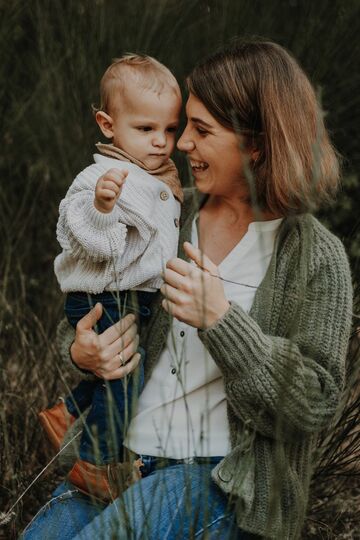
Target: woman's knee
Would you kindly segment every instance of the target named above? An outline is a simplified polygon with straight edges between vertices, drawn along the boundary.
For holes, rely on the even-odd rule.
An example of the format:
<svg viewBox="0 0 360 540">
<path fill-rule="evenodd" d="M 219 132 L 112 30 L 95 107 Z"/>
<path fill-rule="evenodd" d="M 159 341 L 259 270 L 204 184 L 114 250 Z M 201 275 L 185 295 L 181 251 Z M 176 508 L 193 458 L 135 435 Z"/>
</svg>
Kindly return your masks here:
<svg viewBox="0 0 360 540">
<path fill-rule="evenodd" d="M 54 492 L 52 497 L 39 511 L 34 517 L 23 532 L 21 536 L 21 540 L 47 540 L 50 538 L 53 540 L 69 540 L 74 538 L 78 533 L 82 529 L 100 513 L 105 508 L 94 503 L 88 498 L 79 493 L 78 490 L 74 489 L 69 484 L 63 483 Z"/>
</svg>

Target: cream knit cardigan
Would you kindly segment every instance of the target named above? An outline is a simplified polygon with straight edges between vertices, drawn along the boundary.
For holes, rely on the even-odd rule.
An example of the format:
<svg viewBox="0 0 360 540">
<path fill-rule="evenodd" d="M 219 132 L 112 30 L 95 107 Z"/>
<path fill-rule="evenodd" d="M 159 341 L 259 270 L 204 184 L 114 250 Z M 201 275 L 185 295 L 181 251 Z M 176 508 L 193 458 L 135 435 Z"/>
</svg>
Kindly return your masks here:
<svg viewBox="0 0 360 540">
<path fill-rule="evenodd" d="M 94 163 L 78 174 L 60 205 L 57 229 L 57 238 L 63 250 L 55 259 L 54 268 L 62 292 L 81 291 L 95 294 L 108 290 L 127 290 L 133 288 L 159 288 L 163 282 L 160 275 L 166 262 L 176 255 L 179 232 L 178 219 L 180 215 L 180 205 L 167 185 L 133 163 L 127 163 L 95 153 Z M 111 213 L 107 214 L 99 212 L 94 206 L 94 196 L 96 183 L 99 177 L 111 168 L 126 169 L 129 173 L 121 194 Z"/>
</svg>

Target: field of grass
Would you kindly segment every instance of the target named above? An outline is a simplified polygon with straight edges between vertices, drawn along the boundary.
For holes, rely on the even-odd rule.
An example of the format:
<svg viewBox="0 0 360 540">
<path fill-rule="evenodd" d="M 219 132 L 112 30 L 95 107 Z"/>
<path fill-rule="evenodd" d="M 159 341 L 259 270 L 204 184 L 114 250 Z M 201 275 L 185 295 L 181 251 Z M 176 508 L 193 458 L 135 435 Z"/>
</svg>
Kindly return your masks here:
<svg viewBox="0 0 360 540">
<path fill-rule="evenodd" d="M 73 2 L 54 0 L 0 2 L 0 108 L 2 121 L 0 163 L 0 511 L 5 513 L 51 458 L 52 454 L 37 421 L 37 412 L 66 391 L 71 378 L 61 367 L 55 345 L 56 326 L 62 315 L 62 297 L 53 273 L 53 260 L 59 249 L 55 237 L 58 205 L 75 174 L 90 162 L 99 134 L 91 113 L 91 103 L 97 103 L 99 78 L 111 59 L 128 51 L 151 53 L 171 68 L 181 82 L 196 61 L 236 35 L 260 35 L 274 40 L 287 47 L 299 60 L 319 92 L 333 141 L 343 158 L 343 188 L 335 205 L 318 215 L 344 242 L 350 257 L 356 292 L 355 314 L 360 315 L 359 296 L 360 222 L 358 209 L 360 186 L 359 174 L 360 154 L 357 136 L 359 121 L 359 72 L 360 48 L 359 33 L 360 5 L 357 0 L 271 0 L 80 0 Z M 341 443 L 352 438 L 352 451 L 360 458 L 360 435 L 351 435 L 359 419 L 358 410 L 347 409 L 347 416 L 341 420 L 331 445 L 336 451 L 318 472 L 305 538 L 352 539 L 359 529 L 360 485 L 344 462 Z M 0 528 L 0 539 L 15 538 L 64 474 L 57 460 L 21 499 L 9 524 Z M 183 157 L 177 154 L 176 159 L 185 183 L 189 182 Z M 355 382 L 352 396 L 358 395 Z"/>
</svg>

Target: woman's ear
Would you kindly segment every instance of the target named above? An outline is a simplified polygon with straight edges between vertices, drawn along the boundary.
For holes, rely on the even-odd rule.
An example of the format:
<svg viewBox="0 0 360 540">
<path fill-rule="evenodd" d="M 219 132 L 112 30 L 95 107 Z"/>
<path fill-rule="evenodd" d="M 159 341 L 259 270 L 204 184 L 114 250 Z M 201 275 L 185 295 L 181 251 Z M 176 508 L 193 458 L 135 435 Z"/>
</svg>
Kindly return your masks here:
<svg viewBox="0 0 360 540">
<path fill-rule="evenodd" d="M 106 113 L 102 111 L 97 111 L 95 117 L 96 121 L 105 137 L 111 139 L 112 139 L 114 135 L 113 130 L 113 119 Z"/>
<path fill-rule="evenodd" d="M 252 163 L 256 163 L 260 155 L 260 150 L 257 148 L 253 148 L 251 151 L 250 155 L 250 159 Z"/>
</svg>

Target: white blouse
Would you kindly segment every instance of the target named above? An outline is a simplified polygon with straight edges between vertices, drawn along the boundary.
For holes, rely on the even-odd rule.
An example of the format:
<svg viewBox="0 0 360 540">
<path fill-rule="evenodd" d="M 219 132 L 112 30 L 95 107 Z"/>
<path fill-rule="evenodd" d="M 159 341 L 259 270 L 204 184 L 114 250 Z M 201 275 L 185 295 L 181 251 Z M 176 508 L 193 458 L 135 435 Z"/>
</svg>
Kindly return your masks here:
<svg viewBox="0 0 360 540">
<path fill-rule="evenodd" d="M 200 340 L 196 329 L 173 318 L 172 326 L 167 339 L 166 345 L 139 399 L 137 412 L 131 421 L 124 446 L 139 454 L 158 456 L 180 459 L 196 456 L 225 456 L 230 450 L 229 432 L 226 408 L 226 400 L 221 372 Z M 218 266 L 219 272 L 224 281 L 224 288 L 227 299 L 238 303 L 246 312 L 250 310 L 256 291 L 266 272 L 272 255 L 277 231 L 282 219 L 276 219 L 271 221 L 251 223 L 246 234 Z M 192 227 L 191 243 L 198 247 L 198 237 L 195 217 Z"/>
</svg>

